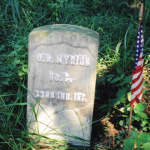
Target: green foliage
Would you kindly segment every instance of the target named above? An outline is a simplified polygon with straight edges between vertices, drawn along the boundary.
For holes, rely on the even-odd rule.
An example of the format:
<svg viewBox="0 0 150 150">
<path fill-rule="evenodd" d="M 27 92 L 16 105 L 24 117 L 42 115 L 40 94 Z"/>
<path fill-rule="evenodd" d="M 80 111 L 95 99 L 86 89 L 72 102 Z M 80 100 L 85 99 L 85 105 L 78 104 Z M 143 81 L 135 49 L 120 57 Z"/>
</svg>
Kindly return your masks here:
<svg viewBox="0 0 150 150">
<path fill-rule="evenodd" d="M 143 105 L 142 103 L 138 103 L 140 104 L 137 104 L 133 110 L 134 112 L 132 116 L 133 120 L 133 121 L 138 122 L 139 122 L 139 126 L 140 125 L 142 130 L 147 131 L 148 128 L 149 130 L 149 126 L 150 120 L 146 113 L 144 112 L 146 105 Z"/>
<path fill-rule="evenodd" d="M 129 103 L 131 99 L 130 82 L 131 84 L 131 76 L 127 76 L 125 77 L 123 73 L 120 77 L 115 77 L 117 78 L 111 79 L 115 76 L 109 75 L 108 74 L 107 80 L 108 79 L 109 79 L 111 87 L 114 86 L 118 88 L 118 91 L 116 91 L 116 97 L 112 99 L 109 99 L 109 100 L 108 104 L 104 104 L 99 107 L 99 109 L 103 112 L 107 112 L 107 114 L 114 112 L 117 117 L 118 117 L 119 121 L 118 123 L 121 127 L 128 128 L 127 124 L 129 123 L 129 119 L 130 103 Z M 146 107 L 146 105 L 140 103 L 136 105 L 133 110 L 132 121 L 133 119 L 133 125 L 135 130 L 142 130 L 147 131 L 149 128 L 150 120 L 146 113 L 144 111 Z M 112 77 L 110 78 L 108 78 L 108 77 Z M 138 127 L 137 125 L 138 122 Z M 119 82 L 120 81 L 122 82 Z"/>
<path fill-rule="evenodd" d="M 123 150 L 149 150 L 150 144 L 150 134 L 148 133 L 142 133 L 144 132 L 140 133 L 140 134 L 134 131 L 132 131 L 130 135 L 130 137 L 129 137 L 125 140 L 124 145 L 122 149 Z M 134 148 L 134 145 L 136 145 L 136 148 Z"/>
<path fill-rule="evenodd" d="M 140 135 L 140 139 L 142 143 L 145 143 L 150 142 L 150 134 L 148 133 L 141 133 Z"/>
<path fill-rule="evenodd" d="M 134 138 L 135 139 L 139 138 L 138 137 L 138 133 L 134 131 L 132 131 L 130 136 Z"/>
<path fill-rule="evenodd" d="M 117 77 L 113 79 L 114 76 L 107 75 L 111 77 L 110 81 L 110 85 L 112 85 L 111 87 L 115 86 L 115 88 L 116 86 L 118 91 L 116 91 L 116 93 L 115 98 L 111 99 L 109 99 L 109 103 L 107 104 L 105 104 L 99 107 L 99 109 L 103 111 L 107 111 L 107 113 L 114 112 L 116 116 L 121 118 L 123 119 L 118 122 L 120 126 L 125 127 L 123 128 L 127 128 L 128 116 L 130 110 L 130 106 L 127 100 L 127 95 L 129 95 L 130 86 L 129 86 L 131 82 L 131 76 L 126 76 L 123 74 L 119 77 Z M 108 78 L 106 75 L 105 78 L 106 76 L 108 80 Z"/>
<path fill-rule="evenodd" d="M 132 150 L 134 146 L 134 142 L 133 138 L 127 138 L 125 141 L 124 145 L 123 150 Z"/>
</svg>

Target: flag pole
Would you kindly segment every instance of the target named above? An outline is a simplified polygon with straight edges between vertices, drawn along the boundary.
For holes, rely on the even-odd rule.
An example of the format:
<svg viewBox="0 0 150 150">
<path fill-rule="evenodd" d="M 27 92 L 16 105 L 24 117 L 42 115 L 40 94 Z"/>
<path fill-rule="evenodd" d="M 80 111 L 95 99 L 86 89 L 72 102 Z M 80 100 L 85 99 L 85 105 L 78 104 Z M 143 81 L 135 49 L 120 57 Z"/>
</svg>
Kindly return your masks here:
<svg viewBox="0 0 150 150">
<path fill-rule="evenodd" d="M 143 3 L 141 3 L 140 11 L 139 16 L 139 25 L 142 21 L 143 17 Z"/>
<path fill-rule="evenodd" d="M 128 133 L 128 138 L 130 136 L 131 128 L 132 116 L 132 112 L 133 106 L 131 104 L 130 109 L 130 115 L 129 120 Z M 141 5 L 139 15 L 139 27 L 141 22 L 142 22 L 143 16 L 143 3 L 141 3 Z"/>
<path fill-rule="evenodd" d="M 128 138 L 130 136 L 131 128 L 132 116 L 132 110 L 133 108 L 131 104 L 130 109 L 130 115 L 129 120 L 128 133 Z"/>
</svg>

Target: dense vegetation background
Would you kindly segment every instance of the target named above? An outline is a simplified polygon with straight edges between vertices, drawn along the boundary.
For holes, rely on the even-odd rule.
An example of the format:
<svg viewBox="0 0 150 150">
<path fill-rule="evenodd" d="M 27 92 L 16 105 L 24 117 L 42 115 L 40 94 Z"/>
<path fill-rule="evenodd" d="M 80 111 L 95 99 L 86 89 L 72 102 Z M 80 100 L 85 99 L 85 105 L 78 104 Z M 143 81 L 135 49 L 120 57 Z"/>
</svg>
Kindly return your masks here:
<svg viewBox="0 0 150 150">
<path fill-rule="evenodd" d="M 93 122 L 94 122 L 93 127 L 91 149 L 121 149 L 123 143 L 127 135 L 130 108 L 129 106 L 131 82 L 130 78 L 132 73 L 135 44 L 136 36 L 139 22 L 138 19 L 139 8 L 141 1 L 139 0 L 2 0 L 0 3 L 0 149 L 11 149 L 15 150 L 40 148 L 38 144 L 33 143 L 26 128 L 26 116 L 27 94 L 28 55 L 28 35 L 34 28 L 45 25 L 56 24 L 70 24 L 83 26 L 98 32 L 100 37 L 99 44 L 99 52 L 97 70 L 97 79 L 94 111 Z M 148 115 L 144 111 L 150 95 L 149 85 L 150 57 L 150 12 L 150 4 L 149 0 L 145 0 L 145 4 L 143 21 L 144 35 L 145 40 L 144 45 L 145 64 L 144 71 L 144 89 L 143 104 L 140 104 L 133 112 L 133 116 L 132 131 L 149 132 L 150 122 Z M 72 149 L 66 143 L 54 141 L 50 148 L 51 149 L 57 148 Z M 78 148 L 72 148 L 73 149 L 80 149 Z"/>
</svg>

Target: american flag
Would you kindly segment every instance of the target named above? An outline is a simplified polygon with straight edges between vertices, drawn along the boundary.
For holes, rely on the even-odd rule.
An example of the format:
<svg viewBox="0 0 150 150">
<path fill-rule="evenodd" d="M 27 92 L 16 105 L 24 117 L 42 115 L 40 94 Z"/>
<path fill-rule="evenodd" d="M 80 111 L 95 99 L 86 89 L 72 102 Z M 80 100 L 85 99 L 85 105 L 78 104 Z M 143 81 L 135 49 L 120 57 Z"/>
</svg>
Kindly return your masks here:
<svg viewBox="0 0 150 150">
<path fill-rule="evenodd" d="M 144 44 L 143 31 L 143 27 L 142 23 L 140 23 L 137 35 L 136 44 L 134 60 L 134 64 L 132 76 L 131 94 L 131 101 L 130 105 L 133 107 L 137 104 L 142 101 L 142 97 L 143 81 L 143 68 L 144 64 L 143 49 Z"/>
</svg>

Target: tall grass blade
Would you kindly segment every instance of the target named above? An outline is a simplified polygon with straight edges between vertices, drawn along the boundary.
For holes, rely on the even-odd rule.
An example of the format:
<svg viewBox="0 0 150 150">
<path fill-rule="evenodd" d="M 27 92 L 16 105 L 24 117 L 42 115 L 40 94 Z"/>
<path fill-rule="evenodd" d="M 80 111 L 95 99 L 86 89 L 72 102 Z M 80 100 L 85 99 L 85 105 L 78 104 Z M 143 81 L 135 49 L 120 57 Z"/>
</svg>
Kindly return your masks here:
<svg viewBox="0 0 150 150">
<path fill-rule="evenodd" d="M 124 52 L 123 63 L 124 61 L 123 65 L 124 69 L 122 70 L 126 70 L 127 68 L 127 35 L 129 31 L 133 24 L 131 24 L 128 28 L 125 34 L 124 41 Z"/>
<path fill-rule="evenodd" d="M 118 60 L 118 57 L 120 46 L 122 43 L 123 42 L 119 42 L 116 47 L 115 55 Z"/>
</svg>

